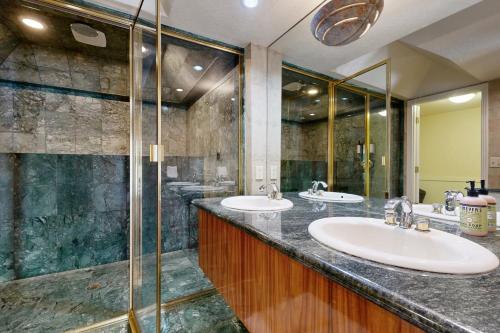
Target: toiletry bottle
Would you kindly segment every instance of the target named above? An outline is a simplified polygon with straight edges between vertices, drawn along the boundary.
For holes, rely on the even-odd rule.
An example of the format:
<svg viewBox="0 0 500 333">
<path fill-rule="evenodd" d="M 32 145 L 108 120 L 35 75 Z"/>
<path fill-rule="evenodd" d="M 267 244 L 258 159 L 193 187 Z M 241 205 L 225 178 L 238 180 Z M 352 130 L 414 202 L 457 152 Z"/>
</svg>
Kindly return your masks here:
<svg viewBox="0 0 500 333">
<path fill-rule="evenodd" d="M 478 191 L 475 188 L 475 181 L 468 181 L 470 188 L 466 188 L 468 195 L 461 200 L 460 209 L 460 228 L 463 233 L 475 236 L 486 236 L 488 233 L 487 206 L 488 207 L 487 201 L 479 197 Z"/>
<path fill-rule="evenodd" d="M 483 198 L 488 204 L 488 210 L 487 214 L 488 224 L 488 231 L 491 232 L 495 232 L 496 230 L 497 219 L 496 204 L 496 199 L 492 196 L 488 195 L 489 193 L 485 186 L 485 180 L 481 180 L 481 189 L 478 190 L 479 196 L 479 198 Z"/>
</svg>

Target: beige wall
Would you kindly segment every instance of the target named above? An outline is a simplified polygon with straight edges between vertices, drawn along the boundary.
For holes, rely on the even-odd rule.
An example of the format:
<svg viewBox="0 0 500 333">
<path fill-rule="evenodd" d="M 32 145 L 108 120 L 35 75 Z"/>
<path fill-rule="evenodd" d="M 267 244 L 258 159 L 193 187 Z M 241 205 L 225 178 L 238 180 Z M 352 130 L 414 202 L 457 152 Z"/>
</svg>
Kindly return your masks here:
<svg viewBox="0 0 500 333">
<path fill-rule="evenodd" d="M 447 190 L 464 190 L 466 180 L 479 180 L 481 176 L 481 107 L 445 112 L 425 112 L 425 102 L 421 105 L 420 140 L 420 188 L 427 192 L 424 203 L 443 202 L 443 192 Z"/>
</svg>

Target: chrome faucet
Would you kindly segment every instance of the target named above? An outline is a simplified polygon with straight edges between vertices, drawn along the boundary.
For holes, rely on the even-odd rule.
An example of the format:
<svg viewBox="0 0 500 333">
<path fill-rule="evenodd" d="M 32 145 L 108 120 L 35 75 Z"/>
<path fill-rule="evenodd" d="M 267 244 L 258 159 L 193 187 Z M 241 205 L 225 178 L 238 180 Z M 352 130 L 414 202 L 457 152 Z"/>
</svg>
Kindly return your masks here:
<svg viewBox="0 0 500 333">
<path fill-rule="evenodd" d="M 268 186 L 264 185 L 264 184 L 259 187 L 259 192 L 264 192 L 266 188 L 267 188 L 271 187 L 272 189 L 267 195 L 269 199 L 276 200 L 281 200 L 283 196 L 275 182 L 271 183 Z"/>
<path fill-rule="evenodd" d="M 404 197 L 389 200 L 384 207 L 385 213 L 385 223 L 389 225 L 394 225 L 398 224 L 400 228 L 406 229 L 410 229 L 414 222 L 413 207 L 411 202 L 406 196 L 402 196 Z"/>
<path fill-rule="evenodd" d="M 311 194 L 317 194 L 318 192 L 318 188 L 320 185 L 325 189 L 329 188 L 328 187 L 328 185 L 323 181 L 312 181 L 312 188 L 307 191 Z"/>
<path fill-rule="evenodd" d="M 444 192 L 445 196 L 445 200 L 444 211 L 445 215 L 456 215 L 456 209 L 459 205 L 460 204 L 460 200 L 464 197 L 463 193 L 459 191 L 453 191 L 449 190 Z"/>
</svg>

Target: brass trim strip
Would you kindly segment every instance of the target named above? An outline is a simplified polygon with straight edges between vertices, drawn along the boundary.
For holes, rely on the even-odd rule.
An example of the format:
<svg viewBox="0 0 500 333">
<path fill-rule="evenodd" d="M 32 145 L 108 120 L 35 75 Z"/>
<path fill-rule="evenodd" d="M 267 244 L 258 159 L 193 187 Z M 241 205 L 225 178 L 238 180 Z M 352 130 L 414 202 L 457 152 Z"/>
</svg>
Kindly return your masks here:
<svg viewBox="0 0 500 333">
<path fill-rule="evenodd" d="M 328 91 L 328 96 L 329 100 L 328 107 L 328 132 L 327 136 L 328 140 L 328 155 L 327 168 L 327 182 L 329 191 L 333 191 L 334 181 L 334 169 L 335 147 L 334 124 L 335 114 L 335 88 L 333 82 L 329 82 Z"/>
<path fill-rule="evenodd" d="M 387 128 L 386 133 L 386 141 L 387 139 L 386 148 L 386 192 L 385 196 L 388 200 L 392 195 L 392 185 L 391 181 L 392 171 L 392 161 L 391 157 L 392 141 L 392 93 L 391 60 L 387 58 L 386 71 L 386 110 L 387 114 L 386 123 Z"/>
<path fill-rule="evenodd" d="M 133 164 L 129 168 L 132 173 L 135 171 L 133 154 L 135 153 L 133 140 L 134 126 L 134 109 L 135 105 L 134 96 L 134 86 L 135 88 L 134 79 L 134 70 L 133 66 L 134 60 L 134 53 L 133 51 L 134 47 L 133 28 L 131 25 L 129 28 L 129 89 L 130 99 L 129 112 L 130 116 L 129 141 L 129 163 Z M 133 310 L 134 299 L 133 296 L 134 284 L 133 286 L 134 266 L 133 264 L 134 260 L 134 237 L 135 233 L 132 221 L 136 218 L 131 214 L 136 210 L 133 208 L 134 204 L 134 190 L 135 186 L 134 175 L 131 176 L 129 181 L 130 191 L 130 199 L 129 207 L 130 211 L 129 236 L 129 307 L 129 311 Z"/>
<path fill-rule="evenodd" d="M 351 75 L 340 80 L 336 81 L 336 84 L 341 84 L 350 80 L 354 79 L 354 78 L 364 74 L 374 69 L 382 66 L 387 64 L 388 59 L 387 59 L 368 67 L 361 70 Z"/>
<path fill-rule="evenodd" d="M 90 16 L 90 17 L 109 22 L 125 27 L 129 27 L 132 22 L 130 19 L 122 18 L 116 15 L 109 14 L 95 9 L 88 8 L 73 4 L 67 3 L 66 1 L 56 0 L 22 0 L 27 2 L 39 5 L 44 5 L 52 8 L 79 15 Z"/>
<path fill-rule="evenodd" d="M 127 322 L 128 318 L 128 314 L 123 314 L 123 315 L 109 319 L 104 321 L 98 322 L 88 326 L 80 328 L 68 330 L 64 332 L 68 333 L 81 333 L 91 331 L 100 328 L 116 324 L 122 322 Z"/>
<path fill-rule="evenodd" d="M 310 77 L 323 81 L 328 82 L 336 82 L 336 80 L 330 80 L 326 78 L 309 72 L 295 67 L 284 64 L 282 64 L 282 69 L 285 69 L 291 71 Z"/>
<path fill-rule="evenodd" d="M 157 226 L 156 245 L 156 316 L 156 332 L 161 333 L 161 270 L 161 252 L 162 208 L 161 199 L 162 189 L 161 185 L 162 175 L 162 158 L 159 158 L 157 164 L 157 218 L 156 222 Z M 157 109 L 157 145 L 161 145 L 162 141 L 161 111 L 162 91 L 162 50 L 161 13 L 161 0 L 156 0 L 156 79 L 157 99 L 156 103 Z"/>
<path fill-rule="evenodd" d="M 161 309 L 164 311 L 168 310 L 180 304 L 192 301 L 196 299 L 197 299 L 210 296 L 217 294 L 217 290 L 216 289 L 212 287 L 212 288 L 204 290 L 185 296 L 177 298 L 166 303 L 161 304 Z"/>
<path fill-rule="evenodd" d="M 367 93 L 364 97 L 365 97 L 365 154 L 364 159 L 365 159 L 364 163 L 365 163 L 364 167 L 365 177 L 365 196 L 369 198 L 371 193 L 370 192 L 370 180 L 371 182 L 370 175 L 370 142 L 371 144 L 370 135 L 370 97 Z"/>
<path fill-rule="evenodd" d="M 80 328 L 68 330 L 66 333 L 82 333 L 91 331 L 100 328 L 116 324 L 122 322 L 128 322 L 131 329 L 132 333 L 139 333 L 140 331 L 134 312 L 131 308 L 128 313 L 110 319 L 95 323 L 91 325 Z M 189 295 L 177 298 L 167 302 L 161 304 L 161 310 L 166 311 L 178 305 L 195 300 L 200 298 L 212 296 L 217 294 L 217 291 L 214 287 L 197 292 L 193 293 Z"/>
<path fill-rule="evenodd" d="M 239 135 L 238 170 L 239 170 L 238 175 L 238 194 L 243 196 L 244 188 L 243 179 L 244 169 L 243 171 L 244 166 L 243 161 L 244 157 L 243 152 L 244 151 L 243 132 L 244 125 L 243 123 L 244 119 L 243 114 L 243 82 L 244 72 L 243 74 L 244 68 L 244 59 L 243 55 L 239 55 L 239 90 L 238 88 L 239 94 L 239 114 L 238 112 L 239 118 L 239 122 L 238 127 Z"/>
<path fill-rule="evenodd" d="M 128 316 L 129 328 L 130 326 L 131 333 L 140 333 L 141 331 L 138 325 L 134 312 L 133 308 L 132 310 L 129 311 Z"/>
</svg>

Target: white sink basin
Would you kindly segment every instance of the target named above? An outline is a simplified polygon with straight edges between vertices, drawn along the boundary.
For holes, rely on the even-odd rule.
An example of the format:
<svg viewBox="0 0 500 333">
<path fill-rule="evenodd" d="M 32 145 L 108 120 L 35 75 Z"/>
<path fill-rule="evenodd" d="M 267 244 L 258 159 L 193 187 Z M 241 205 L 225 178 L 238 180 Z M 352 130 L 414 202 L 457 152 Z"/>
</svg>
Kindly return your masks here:
<svg viewBox="0 0 500 333">
<path fill-rule="evenodd" d="M 222 200 L 221 205 L 227 208 L 238 210 L 247 211 L 278 211 L 285 210 L 289 209 L 293 207 L 293 203 L 289 200 L 285 199 L 279 200 L 272 200 L 265 196 L 234 196 Z"/>
<path fill-rule="evenodd" d="M 191 186 L 198 185 L 201 183 L 191 182 L 175 181 L 173 182 L 167 182 L 167 186 Z"/>
<path fill-rule="evenodd" d="M 434 229 L 426 233 L 413 230 L 406 230 L 385 224 L 384 220 L 358 217 L 333 217 L 317 220 L 310 224 L 308 229 L 312 237 L 325 245 L 346 253 L 385 264 L 401 267 L 431 272 L 459 274 L 471 274 L 487 272 L 499 266 L 499 260 L 493 253 L 481 246 L 464 238 Z"/>
<path fill-rule="evenodd" d="M 200 186 L 190 186 L 182 187 L 183 192 L 184 191 L 191 192 L 218 192 L 223 191 L 226 189 L 223 187 L 217 186 L 202 185 L 198 185 Z"/>
<path fill-rule="evenodd" d="M 314 194 L 310 194 L 307 192 L 300 192 L 299 195 L 300 197 L 311 200 L 328 202 L 349 203 L 359 203 L 364 201 L 364 198 L 360 196 L 351 194 L 336 192 L 324 192 L 321 196 Z"/>
<path fill-rule="evenodd" d="M 442 213 L 441 214 L 435 213 L 433 213 L 433 209 L 432 205 L 426 204 L 417 204 L 413 205 L 413 210 L 415 215 L 425 216 L 430 218 L 442 220 L 447 221 L 457 222 L 458 223 L 460 219 L 459 214 L 459 209 L 457 209 L 457 214 L 459 215 L 446 215 Z M 497 226 L 500 226 L 500 212 L 497 212 Z M 444 207 L 443 210 L 441 211 L 444 211 Z"/>
</svg>

